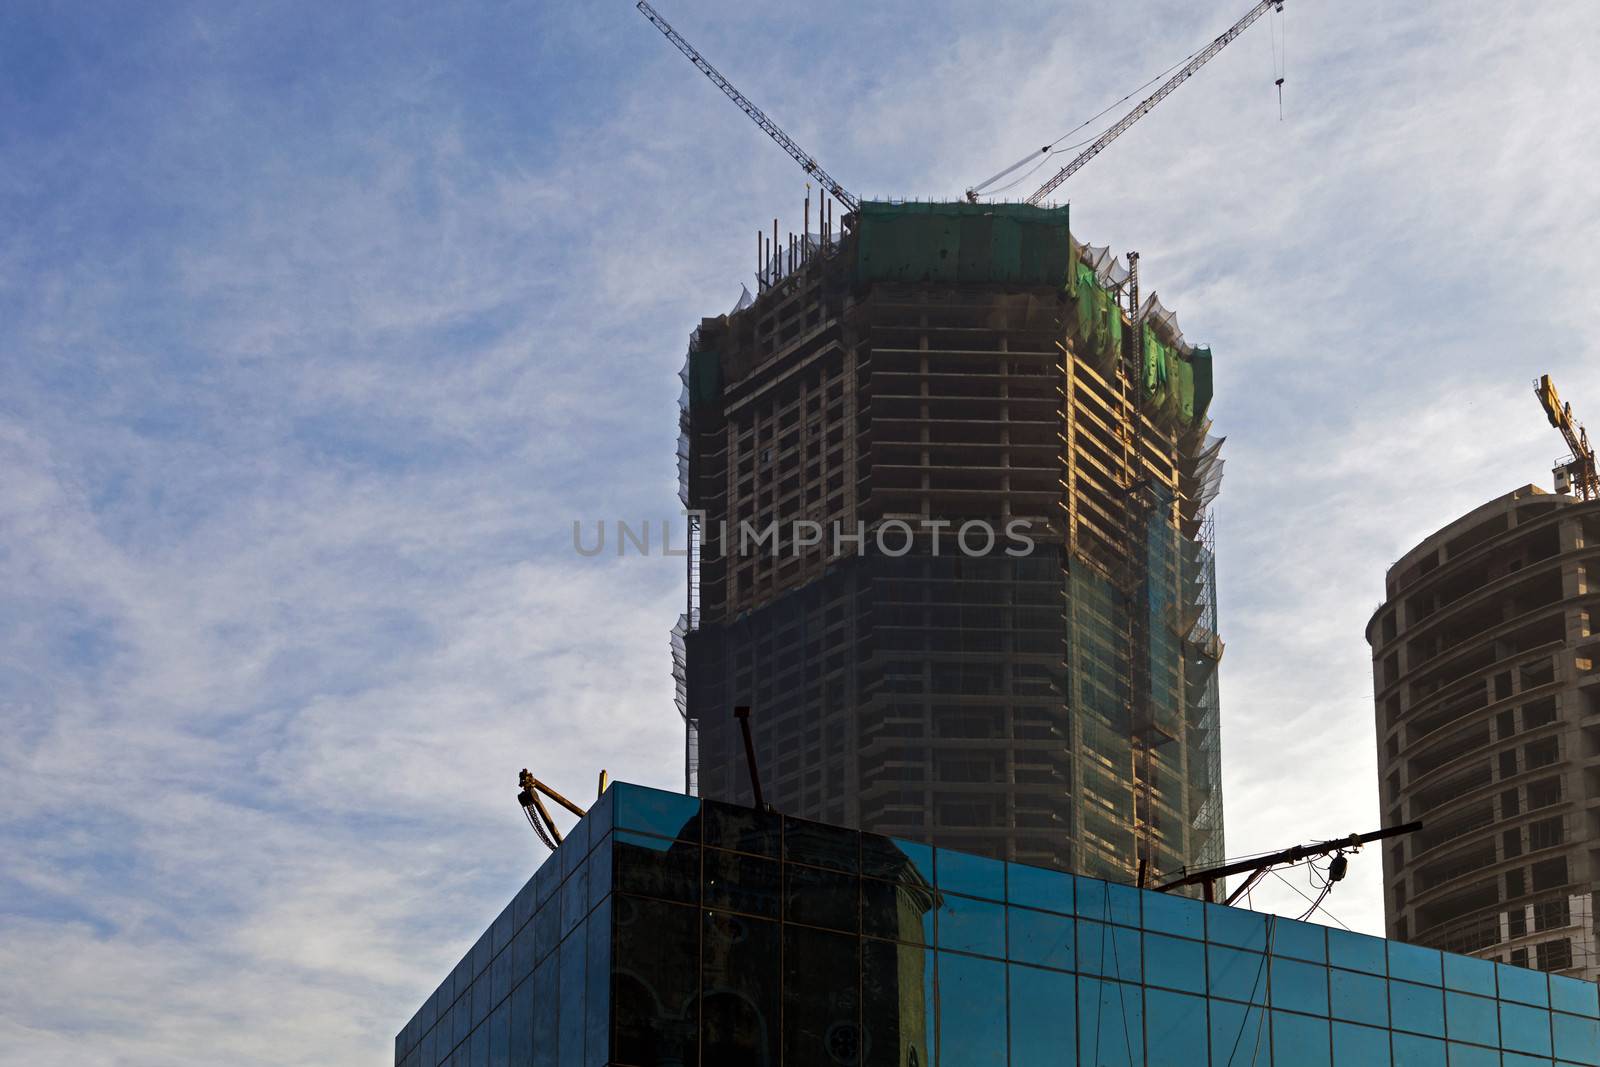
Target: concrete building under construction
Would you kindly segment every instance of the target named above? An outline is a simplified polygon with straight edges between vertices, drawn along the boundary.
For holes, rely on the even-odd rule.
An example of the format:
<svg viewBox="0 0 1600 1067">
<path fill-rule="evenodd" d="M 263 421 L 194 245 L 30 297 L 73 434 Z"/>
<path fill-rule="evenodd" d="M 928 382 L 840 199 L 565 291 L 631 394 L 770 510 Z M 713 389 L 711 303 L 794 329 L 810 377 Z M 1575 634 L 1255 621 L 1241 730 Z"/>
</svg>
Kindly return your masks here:
<svg viewBox="0 0 1600 1067">
<path fill-rule="evenodd" d="M 680 452 L 681 496 L 690 513 L 689 602 L 673 638 L 689 790 L 709 798 L 748 803 L 752 792 L 734 707 L 752 706 L 756 761 L 768 800 L 783 812 L 1000 858 L 1125 880 L 1222 858 L 1214 574 L 1207 509 L 1221 480 L 1220 441 L 1210 436 L 1211 352 L 1185 343 L 1174 319 L 1115 256 L 1072 239 L 1066 206 L 867 202 L 837 232 L 829 216 L 805 236 L 758 238 L 758 293 L 693 332 L 683 374 Z"/>
<path fill-rule="evenodd" d="M 1423 820 L 1425 828 L 1384 852 L 1387 931 L 1393 938 L 1552 971 L 1600 979 L 1595 936 L 1595 894 L 1600 888 L 1600 502 L 1547 493 L 1528 485 L 1471 511 L 1421 542 L 1387 571 L 1385 600 L 1367 626 L 1373 659 L 1382 799 L 1387 821 Z"/>
</svg>

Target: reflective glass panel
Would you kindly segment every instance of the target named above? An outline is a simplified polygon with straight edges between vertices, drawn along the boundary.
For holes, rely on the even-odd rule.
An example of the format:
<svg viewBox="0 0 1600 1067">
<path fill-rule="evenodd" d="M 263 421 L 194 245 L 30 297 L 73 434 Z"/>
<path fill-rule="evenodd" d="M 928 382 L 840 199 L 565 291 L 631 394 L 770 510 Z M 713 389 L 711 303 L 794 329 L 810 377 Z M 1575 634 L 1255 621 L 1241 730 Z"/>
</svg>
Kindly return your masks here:
<svg viewBox="0 0 1600 1067">
<path fill-rule="evenodd" d="M 569 830 L 561 844 L 557 854 L 561 858 L 563 879 L 568 877 L 586 861 L 590 849 L 589 824 L 586 820 L 580 819 Z"/>
<path fill-rule="evenodd" d="M 469 1061 L 470 1067 L 489 1067 L 490 1051 L 490 1032 L 488 1026 L 484 1025 L 477 1029 L 472 1035 L 470 1046 L 470 1056 Z"/>
<path fill-rule="evenodd" d="M 926 844 L 871 834 L 861 834 L 863 872 L 876 877 L 927 886 L 934 885 L 934 849 Z"/>
<path fill-rule="evenodd" d="M 1145 1015 L 1147 1022 L 1146 1067 L 1193 1067 L 1198 1053 L 1206 1047 L 1208 1035 L 1205 998 L 1157 989 L 1145 989 Z"/>
<path fill-rule="evenodd" d="M 609 786 L 588 810 L 586 820 L 590 825 L 592 837 L 597 838 L 614 826 L 614 804 L 615 794 Z"/>
<path fill-rule="evenodd" d="M 781 855 L 782 825 L 781 816 L 753 808 L 706 800 L 702 808 L 703 844 L 707 846 L 764 856 L 775 859 Z"/>
<path fill-rule="evenodd" d="M 514 930 L 512 907 L 509 902 L 494 922 L 491 928 L 492 944 L 492 952 L 497 954 L 509 944 Z"/>
<path fill-rule="evenodd" d="M 955 1067 L 1006 1067 L 1006 975 L 1004 962 L 939 952 L 938 956 L 939 984 L 940 1062 Z"/>
<path fill-rule="evenodd" d="M 1329 1023 L 1326 1018 L 1312 1017 L 1273 1009 L 1271 1016 L 1272 1046 L 1275 1063 L 1284 1067 L 1328 1067 L 1331 1058 Z"/>
<path fill-rule="evenodd" d="M 1387 944 L 1388 951 L 1389 977 L 1424 984 L 1437 986 L 1442 984 L 1442 954 L 1438 950 L 1391 940 Z"/>
<path fill-rule="evenodd" d="M 1447 1022 L 1447 1036 L 1453 1039 L 1487 1045 L 1498 1046 L 1498 1020 L 1496 1003 L 1492 1000 L 1467 994 L 1447 991 L 1445 995 Z"/>
<path fill-rule="evenodd" d="M 1553 1016 L 1554 1054 L 1558 1059 L 1588 1065 L 1600 1065 L 1600 1021 L 1590 1018 L 1575 1016 L 1557 1012 Z"/>
<path fill-rule="evenodd" d="M 513 984 L 512 964 L 513 954 L 508 950 L 500 953 L 493 961 L 490 968 L 491 984 L 491 1002 L 497 1006 L 510 992 Z"/>
<path fill-rule="evenodd" d="M 1204 925 L 1205 913 L 1203 904 L 1195 900 L 1169 893 L 1147 893 L 1142 900 L 1143 923 L 1144 929 L 1201 940 L 1205 938 Z"/>
<path fill-rule="evenodd" d="M 533 1039 L 533 1001 L 534 983 L 531 978 L 524 981 L 514 990 L 510 1003 L 509 1038 L 509 1057 L 514 1067 L 530 1067 L 532 1061 Z"/>
<path fill-rule="evenodd" d="M 1441 1037 L 1445 1036 L 1442 991 L 1438 988 L 1391 980 L 1389 987 L 1391 1014 L 1391 1024 L 1394 1029 Z"/>
<path fill-rule="evenodd" d="M 558 1060 L 557 1055 L 560 987 L 559 976 L 559 954 L 552 951 L 536 969 L 533 981 L 534 985 L 532 1027 L 533 1067 L 556 1067 Z"/>
<path fill-rule="evenodd" d="M 528 924 L 514 937 L 511 949 L 512 969 L 512 980 L 514 984 L 522 981 L 531 975 L 535 961 L 535 924 Z"/>
<path fill-rule="evenodd" d="M 519 891 L 512 901 L 514 927 L 519 929 L 531 919 L 536 905 L 536 875 L 529 878 L 527 882 Z"/>
<path fill-rule="evenodd" d="M 1364 1026 L 1346 1022 L 1336 1021 L 1332 1023 L 1333 1059 L 1335 1067 L 1385 1067 L 1390 1064 L 1390 1036 L 1387 1030 Z"/>
<path fill-rule="evenodd" d="M 1519 967 L 1496 963 L 1496 970 L 1499 999 L 1540 1006 L 1549 1006 L 1548 983 L 1545 973 Z"/>
<path fill-rule="evenodd" d="M 838 871 L 787 864 L 784 868 L 785 886 L 785 920 L 854 933 L 858 930 L 859 914 L 858 892 L 860 879 L 855 875 Z"/>
<path fill-rule="evenodd" d="M 1006 864 L 1002 861 L 939 848 L 935 856 L 937 884 L 940 890 L 993 901 L 1005 901 Z"/>
<path fill-rule="evenodd" d="M 1008 957 L 1015 961 L 1068 970 L 1074 968 L 1074 920 L 1066 916 L 1020 908 L 1009 908 L 1007 916 Z"/>
<path fill-rule="evenodd" d="M 1389 1025 L 1387 987 L 1383 980 L 1375 976 L 1334 969 L 1330 973 L 1330 992 L 1331 1012 L 1334 1018 L 1382 1026 Z"/>
<path fill-rule="evenodd" d="M 1549 1067 L 1551 1061 L 1548 1057 L 1536 1056 L 1506 1051 L 1502 1053 L 1502 1067 Z"/>
<path fill-rule="evenodd" d="M 782 1040 L 785 1063 L 853 1064 L 859 1061 L 861 1042 L 859 1027 L 859 991 L 860 943 L 851 935 L 785 924 Z"/>
<path fill-rule="evenodd" d="M 781 915 L 781 869 L 778 861 L 708 848 L 703 852 L 704 862 L 702 899 L 705 907 L 743 912 L 776 919 Z"/>
<path fill-rule="evenodd" d="M 1079 972 L 1128 981 L 1140 981 L 1142 973 L 1142 936 L 1138 930 L 1078 919 L 1076 933 L 1076 956 Z"/>
<path fill-rule="evenodd" d="M 1502 1000 L 1499 1013 L 1502 1049 L 1549 1056 L 1551 1052 L 1550 1019 L 1548 1013 L 1535 1008 Z"/>
<path fill-rule="evenodd" d="M 815 865 L 853 873 L 859 871 L 860 849 L 860 834 L 854 831 L 804 820 L 786 817 L 784 821 L 784 845 L 785 857 L 789 862 Z"/>
<path fill-rule="evenodd" d="M 612 962 L 611 951 L 612 938 L 611 901 L 607 897 L 590 915 L 587 921 L 585 1023 L 586 1067 L 604 1067 L 609 1061 L 609 1051 Z M 511 1067 L 524 1067 L 521 1063 Z"/>
<path fill-rule="evenodd" d="M 1012 863 L 1007 868 L 1007 893 L 1009 902 L 1033 908 L 1069 914 L 1074 911 L 1073 876 L 1061 872 L 1020 864 Z"/>
<path fill-rule="evenodd" d="M 1273 1061 L 1266 1009 L 1214 999 L 1209 1001 L 1211 1028 L 1211 1064 L 1229 1067 L 1269 1067 Z"/>
<path fill-rule="evenodd" d="M 1338 929 L 1329 928 L 1327 932 L 1330 963 L 1335 966 L 1380 975 L 1386 974 L 1386 946 L 1382 939 Z"/>
<path fill-rule="evenodd" d="M 904 1067 L 912 1063 L 935 1067 L 932 1052 L 934 969 L 934 950 L 892 942 L 865 940 L 862 944 L 862 980 L 863 1067 Z"/>
<path fill-rule="evenodd" d="M 1445 1043 L 1441 1039 L 1397 1032 L 1392 1035 L 1393 1059 L 1394 1067 L 1447 1067 Z"/>
<path fill-rule="evenodd" d="M 944 948 L 996 957 L 1005 956 L 1005 906 L 1001 904 L 985 900 L 976 900 L 947 893 L 942 895 L 937 918 L 937 944 Z"/>
<path fill-rule="evenodd" d="M 1207 939 L 1213 943 L 1248 949 L 1259 952 L 1265 950 L 1267 942 L 1267 916 L 1262 913 L 1251 912 L 1243 909 L 1212 904 L 1205 906 L 1207 921 Z"/>
<path fill-rule="evenodd" d="M 1147 932 L 1144 937 L 1145 964 L 1144 969 L 1145 981 L 1150 984 L 1198 993 L 1206 993 L 1205 945 L 1199 942 Z"/>
<path fill-rule="evenodd" d="M 1322 963 L 1327 962 L 1326 933 L 1324 928 L 1312 924 L 1279 918 L 1275 921 L 1273 931 L 1273 956 L 1285 956 L 1297 959 Z"/>
<path fill-rule="evenodd" d="M 1600 1017 L 1600 1004 L 1597 1004 L 1597 987 L 1595 983 L 1579 979 L 1555 975 L 1550 975 L 1549 979 L 1552 1008 L 1562 1011 L 1592 1017 Z"/>
<path fill-rule="evenodd" d="M 642 1064 L 682 1063 L 686 1067 L 697 1065 L 699 922 L 695 908 L 614 894 L 612 901 L 614 928 L 614 958 L 619 962 L 613 991 L 614 1009 L 613 1059 L 623 1063 Z M 538 1014 L 542 988 L 536 991 L 536 1018 Z"/>
<path fill-rule="evenodd" d="M 1265 1003 L 1267 991 L 1266 955 L 1213 944 L 1207 947 L 1209 985 L 1210 995 L 1254 1003 Z"/>
<path fill-rule="evenodd" d="M 600 840 L 591 852 L 587 862 L 587 876 L 589 895 L 589 905 L 592 909 L 608 894 L 612 891 L 613 883 L 614 839 L 608 835 Z"/>
<path fill-rule="evenodd" d="M 588 911 L 589 901 L 587 878 L 587 867 L 583 867 L 570 876 L 563 885 L 560 892 L 562 912 L 562 936 L 565 936 L 577 927 Z"/>
<path fill-rule="evenodd" d="M 1443 957 L 1444 984 L 1447 988 L 1491 997 L 1496 995 L 1495 965 L 1491 961 L 1447 953 Z"/>
<path fill-rule="evenodd" d="M 1494 1050 L 1447 1041 L 1448 1059 L 1449 1067 L 1501 1067 L 1500 1053 Z"/>
<path fill-rule="evenodd" d="M 614 833 L 613 879 L 616 890 L 691 904 L 699 902 L 701 847 L 680 841 L 619 830 Z"/>
<path fill-rule="evenodd" d="M 1142 987 L 1134 984 L 1080 977 L 1078 981 L 1078 1030 L 1080 1063 L 1101 1064 L 1143 1064 L 1143 1023 Z"/>
<path fill-rule="evenodd" d="M 500 1003 L 491 1014 L 487 1024 L 488 1036 L 487 1059 L 488 1067 L 510 1067 L 510 1000 Z"/>
<path fill-rule="evenodd" d="M 1075 913 L 1083 917 L 1133 927 L 1141 925 L 1141 893 L 1135 888 L 1088 878 L 1075 878 L 1074 896 Z"/>
<path fill-rule="evenodd" d="M 617 783 L 610 788 L 616 827 L 646 832 L 664 836 L 698 841 L 700 837 L 700 801 L 694 797 L 631 786 L 624 783 Z"/>
<path fill-rule="evenodd" d="M 702 934 L 700 1040 L 706 1064 L 774 1064 L 778 1063 L 780 1030 L 780 962 L 782 958 L 779 925 L 773 921 L 715 912 L 705 912 Z"/>
<path fill-rule="evenodd" d="M 1011 1067 L 1061 1067 L 1064 1050 L 1071 1050 L 1076 1044 L 1075 980 L 1071 975 L 1016 965 L 1009 966 L 1010 990 L 1009 994 Z"/>
<path fill-rule="evenodd" d="M 1270 966 L 1270 995 L 1273 1006 L 1304 1014 L 1324 1016 L 1329 1012 L 1328 970 L 1324 966 L 1300 961 L 1274 958 Z"/>
<path fill-rule="evenodd" d="M 895 883 L 862 878 L 862 932 L 868 936 L 888 938 L 929 946 L 933 945 L 934 892 L 931 888 L 903 883 Z"/>
<path fill-rule="evenodd" d="M 587 941 L 585 924 L 580 924 L 562 943 L 559 950 L 560 984 L 558 1026 L 558 1067 L 585 1067 L 584 1052 L 587 1031 L 585 1009 Z"/>
</svg>

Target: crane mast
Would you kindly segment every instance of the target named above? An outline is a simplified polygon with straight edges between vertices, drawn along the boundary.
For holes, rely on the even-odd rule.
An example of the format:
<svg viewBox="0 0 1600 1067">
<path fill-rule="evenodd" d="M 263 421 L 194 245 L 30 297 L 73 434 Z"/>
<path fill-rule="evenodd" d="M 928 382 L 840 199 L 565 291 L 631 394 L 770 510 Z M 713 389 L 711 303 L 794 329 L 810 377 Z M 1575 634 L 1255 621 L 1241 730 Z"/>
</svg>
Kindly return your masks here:
<svg viewBox="0 0 1600 1067">
<path fill-rule="evenodd" d="M 638 0 L 636 8 L 711 81 L 769 136 L 841 203 L 851 212 L 859 210 L 860 201 L 827 173 L 809 154 L 727 79 L 644 0 Z"/>
<path fill-rule="evenodd" d="M 1561 479 L 1563 474 L 1576 497 L 1587 500 L 1600 500 L 1600 474 L 1597 470 L 1595 451 L 1590 447 L 1585 428 L 1574 419 L 1570 403 L 1562 403 L 1550 377 L 1547 373 L 1535 383 L 1535 392 L 1552 426 L 1560 431 L 1571 453 L 1571 459 L 1556 468 L 1558 492 L 1562 489 Z"/>
<path fill-rule="evenodd" d="M 1027 199 L 1029 205 L 1038 204 L 1194 74 L 1270 9 L 1282 10 L 1284 0 L 1261 0 L 1255 6 L 1121 119 L 1106 131 Z M 975 193 L 969 193 L 969 199 L 976 200 Z"/>
</svg>

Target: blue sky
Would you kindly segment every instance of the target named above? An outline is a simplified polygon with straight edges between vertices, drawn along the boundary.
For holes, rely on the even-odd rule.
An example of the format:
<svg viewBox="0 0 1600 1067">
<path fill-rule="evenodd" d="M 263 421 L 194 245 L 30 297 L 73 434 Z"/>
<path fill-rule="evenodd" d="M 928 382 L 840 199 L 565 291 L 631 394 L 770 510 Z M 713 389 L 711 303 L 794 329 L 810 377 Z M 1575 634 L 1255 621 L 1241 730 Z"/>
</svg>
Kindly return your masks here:
<svg viewBox="0 0 1600 1067">
<path fill-rule="evenodd" d="M 677 369 L 691 328 L 732 305 L 752 270 L 752 233 L 778 215 L 798 229 L 803 176 L 627 4 L 68 4 L 19 2 L 0 10 L 0 769 L 0 1063 L 102 1065 L 384 1063 L 394 1033 L 539 858 L 512 798 L 524 764 L 581 793 L 598 767 L 648 785 L 680 782 L 681 736 L 671 703 L 667 634 L 683 598 L 678 561 L 574 557 L 572 519 L 674 517 Z M 1279 122 L 1268 31 L 1262 23 L 1067 185 L 1079 238 L 1141 252 L 1144 281 L 1218 357 L 1216 420 L 1230 463 L 1217 510 L 1228 850 L 1237 854 L 1377 825 L 1369 663 L 1362 633 L 1388 564 L 1433 528 L 1491 497 L 1548 476 L 1559 448 L 1528 388 L 1546 370 L 1588 418 L 1600 420 L 1591 295 L 1600 287 L 1596 9 L 1574 0 L 1536 5 L 1290 2 L 1284 120 Z M 663 1 L 662 12 L 860 196 L 950 196 L 1060 134 L 1228 26 L 1245 3 L 785 4 Z M 1355 928 L 1380 927 L 1376 853 L 1359 857 L 1329 907 Z M 1280 886 L 1257 901 L 1290 910 L 1297 899 Z"/>
</svg>

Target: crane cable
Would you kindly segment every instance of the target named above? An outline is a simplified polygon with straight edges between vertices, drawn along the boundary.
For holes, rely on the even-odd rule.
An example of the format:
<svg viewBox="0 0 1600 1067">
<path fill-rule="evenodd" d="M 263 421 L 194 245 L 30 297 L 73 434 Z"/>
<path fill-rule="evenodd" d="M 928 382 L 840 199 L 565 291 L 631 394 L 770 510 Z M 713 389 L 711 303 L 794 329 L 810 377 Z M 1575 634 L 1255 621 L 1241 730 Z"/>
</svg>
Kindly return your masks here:
<svg viewBox="0 0 1600 1067">
<path fill-rule="evenodd" d="M 1058 147 L 1062 141 L 1084 129 L 1150 86 L 1191 60 L 1201 50 L 1197 49 L 1162 71 L 1042 148 L 1029 154 L 1010 166 L 969 190 L 969 198 L 983 192 L 996 182 L 1008 176 L 1039 156 L 1035 166 L 1026 173 L 1031 175 L 1051 155 L 1070 150 L 1091 142 L 1095 138 L 1090 138 L 1073 145 Z M 1028 176 L 1027 175 L 991 192 L 999 192 L 1018 184 Z"/>
<path fill-rule="evenodd" d="M 1286 73 L 1286 25 L 1281 7 L 1276 9 L 1269 18 L 1269 36 L 1272 42 L 1273 62 L 1273 72 L 1278 95 L 1279 113 L 1280 123 L 1283 119 L 1283 89 Z"/>
</svg>

